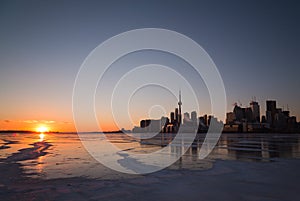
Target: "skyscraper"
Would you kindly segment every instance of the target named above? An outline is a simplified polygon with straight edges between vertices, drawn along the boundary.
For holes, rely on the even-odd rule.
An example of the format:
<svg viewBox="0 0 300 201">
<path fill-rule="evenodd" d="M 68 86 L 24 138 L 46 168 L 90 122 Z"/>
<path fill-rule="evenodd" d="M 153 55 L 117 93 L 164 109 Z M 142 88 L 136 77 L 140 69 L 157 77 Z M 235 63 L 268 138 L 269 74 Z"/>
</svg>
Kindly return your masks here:
<svg viewBox="0 0 300 201">
<path fill-rule="evenodd" d="M 276 110 L 276 101 L 272 100 L 267 100 L 266 103 L 266 109 L 267 107 L 266 113 L 266 117 L 267 123 L 269 123 L 271 127 L 272 127 L 276 126 L 274 125 L 275 121 L 275 115 L 277 111 Z"/>
<path fill-rule="evenodd" d="M 184 124 L 190 122 L 190 116 L 188 112 L 185 112 L 184 115 L 183 122 Z"/>
<path fill-rule="evenodd" d="M 276 111 L 276 101 L 274 100 L 268 100 L 266 101 L 267 111 Z"/>
<path fill-rule="evenodd" d="M 208 126 L 208 116 L 206 114 L 202 117 L 204 118 L 204 122 L 205 126 Z"/>
<path fill-rule="evenodd" d="M 251 101 L 250 103 L 250 107 L 252 111 L 253 119 L 254 122 L 260 122 L 260 107 L 258 103 L 259 102 L 254 101 Z"/>
<path fill-rule="evenodd" d="M 179 112 L 178 108 L 175 108 L 175 120 L 178 124 L 179 120 Z"/>
<path fill-rule="evenodd" d="M 196 111 L 192 111 L 191 113 L 191 117 L 192 125 L 196 128 L 198 128 L 197 113 Z"/>
<path fill-rule="evenodd" d="M 244 119 L 248 122 L 253 122 L 254 119 L 253 116 L 252 108 L 250 107 L 246 107 L 248 108 L 244 108 L 245 114 L 245 115 Z"/>
<path fill-rule="evenodd" d="M 236 105 L 235 106 L 233 110 L 234 116 L 235 114 L 236 121 L 240 122 L 244 121 L 242 120 L 245 119 L 245 108 L 241 108 L 240 106 Z"/>
<path fill-rule="evenodd" d="M 178 104 L 179 108 L 179 113 L 178 124 L 180 125 L 182 122 L 181 106 L 182 105 L 181 98 L 181 90 L 179 90 L 179 100 Z"/>
<path fill-rule="evenodd" d="M 174 112 L 172 112 L 170 113 L 171 123 L 174 124 L 175 120 L 175 116 Z"/>
<path fill-rule="evenodd" d="M 198 121 L 197 120 L 197 112 L 196 111 L 192 111 L 191 114 L 191 120 L 194 122 Z"/>
<path fill-rule="evenodd" d="M 184 118 L 188 120 L 190 120 L 190 116 L 188 112 L 185 112 L 184 114 Z"/>
</svg>

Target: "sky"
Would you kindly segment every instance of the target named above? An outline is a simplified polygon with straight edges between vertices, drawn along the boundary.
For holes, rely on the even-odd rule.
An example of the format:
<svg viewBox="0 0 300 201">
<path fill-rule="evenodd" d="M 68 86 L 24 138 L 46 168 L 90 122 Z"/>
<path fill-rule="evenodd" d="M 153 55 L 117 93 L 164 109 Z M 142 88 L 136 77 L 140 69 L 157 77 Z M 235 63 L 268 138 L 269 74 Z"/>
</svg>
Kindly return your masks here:
<svg viewBox="0 0 300 201">
<path fill-rule="evenodd" d="M 234 102 L 239 102 L 244 106 L 248 106 L 251 98 L 255 96 L 261 107 L 261 114 L 265 114 L 265 101 L 269 99 L 276 100 L 278 107 L 289 107 L 291 114 L 300 119 L 299 69 L 300 43 L 300 3 L 295 1 L 155 1 L 6 1 L 0 0 L 0 130 L 20 129 L 31 130 L 43 124 L 54 131 L 75 131 L 72 112 L 72 94 L 76 76 L 84 60 L 94 48 L 111 37 L 126 31 L 143 28 L 160 28 L 172 30 L 188 36 L 204 48 L 216 65 L 224 82 L 227 100 L 227 111 L 232 111 Z M 145 87 L 137 91 L 129 102 L 130 123 L 123 110 L 124 97 L 121 92 L 132 84 L 138 84 L 138 81 L 127 82 L 131 75 L 119 88 L 111 110 L 107 110 L 107 98 L 118 81 L 130 68 L 141 65 L 152 64 L 160 64 L 169 66 L 176 71 L 184 74 L 189 65 L 172 55 L 158 52 L 146 51 L 128 55 L 114 63 L 97 89 L 95 96 L 97 119 L 102 122 L 101 130 L 113 130 L 121 128 L 131 129 L 142 118 L 157 117 L 162 113 L 167 115 L 176 107 L 178 94 L 170 94 L 167 89 L 155 86 Z M 160 76 L 174 87 L 182 90 L 183 112 L 196 110 L 200 115 L 211 112 L 208 92 L 201 78 L 193 77 L 193 71 L 186 71 L 185 76 L 189 81 L 194 82 L 198 93 L 198 104 L 193 102 L 189 88 L 175 78 L 176 74 L 167 74 L 162 67 L 158 69 L 153 65 L 147 75 L 139 74 L 141 79 Z M 86 131 L 97 130 L 86 122 Z"/>
</svg>

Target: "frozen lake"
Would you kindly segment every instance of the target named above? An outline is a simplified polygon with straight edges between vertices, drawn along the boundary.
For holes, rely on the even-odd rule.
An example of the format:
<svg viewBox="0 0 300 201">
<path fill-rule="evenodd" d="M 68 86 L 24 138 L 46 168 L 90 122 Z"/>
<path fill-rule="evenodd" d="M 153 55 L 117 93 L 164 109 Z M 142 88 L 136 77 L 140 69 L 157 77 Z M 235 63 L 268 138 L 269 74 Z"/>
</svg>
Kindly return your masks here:
<svg viewBox="0 0 300 201">
<path fill-rule="evenodd" d="M 177 162 L 163 170 L 152 174 L 142 175 L 129 175 L 117 172 L 104 166 L 90 156 L 83 146 L 77 134 L 58 133 L 41 136 L 36 133 L 25 134 L 11 133 L 2 133 L 0 137 L 0 200 L 12 200 L 16 199 L 27 200 L 152 200 L 218 200 L 222 199 L 229 200 L 297 200 L 297 192 L 300 176 L 300 145 L 300 134 L 223 134 L 211 154 L 206 159 L 199 159 L 199 150 L 201 146 L 201 137 L 198 143 L 194 143 Z M 138 140 L 130 138 L 122 134 L 109 134 L 108 139 L 116 146 L 123 150 L 128 150 L 135 153 L 150 153 L 162 148 L 159 146 L 141 144 Z M 97 134 L 86 134 L 86 140 L 102 140 Z"/>
<path fill-rule="evenodd" d="M 212 167 L 214 161 L 218 159 L 225 160 L 238 160 L 245 161 L 266 162 L 275 161 L 280 158 L 300 158 L 300 134 L 223 134 L 220 139 L 217 145 L 209 156 L 205 159 L 199 159 L 198 155 L 203 140 L 201 138 L 199 143 L 194 143 L 178 161 L 168 168 L 170 169 L 205 170 Z M 89 155 L 82 144 L 77 134 L 57 133 L 53 133 L 44 135 L 42 140 L 52 145 L 44 152 L 48 153 L 34 159 L 19 161 L 28 177 L 37 177 L 45 179 L 81 176 L 92 178 L 114 178 L 120 176 L 117 172 L 111 170 L 105 167 Z M 18 150 L 31 147 L 31 144 L 41 141 L 40 135 L 36 133 L 26 134 L 1 134 L 2 147 L 7 142 L 14 142 L 6 145 L 10 148 L 0 149 L 0 158 L 4 159 L 19 151 Z M 135 153 L 150 153 L 162 148 L 159 146 L 140 144 L 138 139 L 131 138 L 123 134 L 116 133 L 114 134 L 107 134 L 108 140 L 122 150 L 129 150 Z M 87 140 L 99 140 L 103 134 L 85 134 Z M 201 135 L 202 136 L 204 139 L 205 135 Z"/>
</svg>

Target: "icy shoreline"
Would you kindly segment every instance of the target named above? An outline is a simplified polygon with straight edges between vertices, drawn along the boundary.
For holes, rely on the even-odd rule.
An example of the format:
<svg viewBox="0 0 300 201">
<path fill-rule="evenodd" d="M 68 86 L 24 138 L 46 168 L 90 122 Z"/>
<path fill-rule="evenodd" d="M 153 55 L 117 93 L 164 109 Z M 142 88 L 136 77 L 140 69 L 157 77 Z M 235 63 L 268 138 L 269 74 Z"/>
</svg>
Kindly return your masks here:
<svg viewBox="0 0 300 201">
<path fill-rule="evenodd" d="M 0 200 L 173 200 L 278 200 L 297 200 L 300 174 L 300 160 L 294 159 L 280 159 L 275 162 L 261 163 L 237 161 L 229 161 L 217 160 L 214 164 L 213 168 L 208 170 L 172 170 L 166 169 L 162 171 L 152 174 L 140 176 L 133 178 L 113 180 L 90 179 L 82 177 L 77 177 L 61 179 L 53 179 L 47 180 L 28 178 L 24 177 L 19 165 L 14 162 L 8 162 L 0 163 L 0 172 L 8 172 L 2 176 L 0 187 Z"/>
</svg>

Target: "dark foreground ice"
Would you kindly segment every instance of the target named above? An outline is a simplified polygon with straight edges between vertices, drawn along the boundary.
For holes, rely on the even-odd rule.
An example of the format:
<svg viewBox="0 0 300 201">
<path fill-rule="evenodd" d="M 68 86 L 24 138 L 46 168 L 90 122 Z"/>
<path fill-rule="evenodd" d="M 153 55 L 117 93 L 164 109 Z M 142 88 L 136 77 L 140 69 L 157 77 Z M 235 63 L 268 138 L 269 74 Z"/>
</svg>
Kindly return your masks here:
<svg viewBox="0 0 300 201">
<path fill-rule="evenodd" d="M 299 193 L 298 195 L 300 173 L 299 169 L 300 165 L 300 161 L 291 159 L 285 160 L 283 159 L 278 161 L 269 163 L 260 163 L 236 161 L 224 161 L 220 160 L 216 161 L 212 169 L 204 171 L 176 170 L 164 170 L 153 174 L 124 179 L 114 180 L 91 179 L 76 177 L 72 178 L 44 180 L 23 177 L 19 167 L 16 163 L 0 163 L 0 171 L 7 173 L 2 175 L 0 186 L 0 200 L 102 200 L 179 200 L 267 200 L 276 200 L 280 201 L 287 200 L 299 200 Z"/>
</svg>

